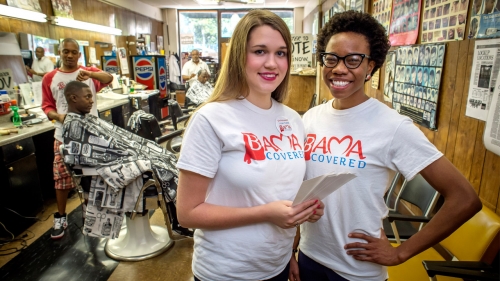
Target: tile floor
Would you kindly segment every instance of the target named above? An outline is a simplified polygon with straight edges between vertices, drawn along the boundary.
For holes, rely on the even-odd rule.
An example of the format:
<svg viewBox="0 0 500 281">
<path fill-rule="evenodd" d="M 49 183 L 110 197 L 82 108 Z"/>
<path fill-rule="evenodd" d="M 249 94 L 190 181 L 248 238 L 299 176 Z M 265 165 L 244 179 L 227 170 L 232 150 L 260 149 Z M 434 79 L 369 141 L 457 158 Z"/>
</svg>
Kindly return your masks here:
<svg viewBox="0 0 500 281">
<path fill-rule="evenodd" d="M 44 259 L 50 259 L 59 241 L 52 241 L 46 234 L 52 226 L 52 215 L 56 210 L 55 199 L 51 202 L 46 202 L 44 210 L 36 216 L 47 220 L 36 223 L 17 237 L 22 237 L 26 234 L 27 238 L 34 237 L 27 241 L 29 253 L 36 252 L 34 261 L 19 258 L 9 262 L 20 253 L 0 256 L 0 272 L 5 265 L 5 269 L 17 269 L 24 270 L 22 279 L 15 275 L 16 270 L 9 271 L 10 276 L 5 280 L 49 280 L 53 281 L 66 280 L 73 273 L 72 266 L 84 267 L 97 261 L 112 272 L 109 278 L 103 278 L 102 275 L 108 276 L 109 272 L 105 273 L 85 274 L 73 280 L 79 280 L 83 281 L 90 280 L 102 281 L 109 280 L 113 281 L 142 280 L 169 280 L 184 281 L 193 280 L 191 268 L 191 261 L 193 242 L 192 238 L 185 238 L 181 236 L 175 236 L 176 241 L 173 247 L 164 254 L 147 260 L 135 262 L 116 262 L 107 258 L 104 253 L 103 248 L 105 242 L 97 238 L 79 237 L 80 233 L 75 226 L 73 233 L 67 232 L 68 240 L 85 239 L 86 249 L 81 249 L 81 244 L 77 243 L 64 250 L 63 255 L 71 257 L 71 261 L 63 261 L 64 267 L 54 263 L 48 264 L 49 268 L 45 268 Z M 68 200 L 67 212 L 69 213 L 80 206 L 80 200 L 76 194 Z M 164 225 L 162 212 L 158 209 L 150 219 L 152 225 Z M 35 243 L 34 247 L 47 247 L 46 251 L 35 251 L 29 246 L 41 237 L 46 240 Z M 21 248 L 21 244 L 17 241 L 0 247 L 0 250 L 14 247 Z M 33 273 L 25 274 L 30 265 L 36 268 Z M 45 272 L 46 274 L 37 276 L 37 272 Z M 81 225 L 81 222 L 76 222 L 76 225 Z M 88 270 L 93 270 L 91 265 Z M 52 245 L 48 243 L 57 243 Z"/>
</svg>

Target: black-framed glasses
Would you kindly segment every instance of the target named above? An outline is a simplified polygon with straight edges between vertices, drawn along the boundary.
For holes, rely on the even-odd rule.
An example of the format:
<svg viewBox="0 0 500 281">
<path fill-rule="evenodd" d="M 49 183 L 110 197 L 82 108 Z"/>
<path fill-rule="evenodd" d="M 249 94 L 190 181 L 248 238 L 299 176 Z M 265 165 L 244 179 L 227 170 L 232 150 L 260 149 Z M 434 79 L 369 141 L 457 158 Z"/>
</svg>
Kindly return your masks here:
<svg viewBox="0 0 500 281">
<path fill-rule="evenodd" d="M 359 67 L 363 61 L 365 57 L 369 59 L 371 58 L 371 57 L 365 54 L 350 54 L 346 56 L 342 57 L 332 53 L 321 52 L 320 55 L 321 61 L 324 66 L 331 68 L 335 67 L 339 62 L 341 60 L 342 60 L 347 68 L 351 69 L 355 69 Z"/>
</svg>

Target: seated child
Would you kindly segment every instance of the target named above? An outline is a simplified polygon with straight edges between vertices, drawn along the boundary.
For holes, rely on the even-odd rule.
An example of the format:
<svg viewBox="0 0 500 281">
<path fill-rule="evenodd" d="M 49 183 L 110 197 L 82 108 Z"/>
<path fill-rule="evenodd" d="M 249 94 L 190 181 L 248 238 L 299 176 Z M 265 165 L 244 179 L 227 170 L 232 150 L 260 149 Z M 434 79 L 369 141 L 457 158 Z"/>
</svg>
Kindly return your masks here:
<svg viewBox="0 0 500 281">
<path fill-rule="evenodd" d="M 148 175 L 154 174 L 160 183 L 170 212 L 173 230 L 184 235 L 192 236 L 192 232 L 180 226 L 177 221 L 175 210 L 175 206 L 178 172 L 176 165 L 176 156 L 154 142 L 140 137 L 132 133 L 89 114 L 94 101 L 90 89 L 86 84 L 78 81 L 72 81 L 65 86 L 64 94 L 69 108 L 63 124 L 64 153 L 64 161 L 68 164 L 95 167 L 99 176 L 93 176 L 91 183 L 84 227 L 84 232 L 91 236 L 110 238 L 118 237 L 124 213 L 133 211 L 141 188 Z M 138 206 L 141 211 L 143 206 Z"/>
</svg>

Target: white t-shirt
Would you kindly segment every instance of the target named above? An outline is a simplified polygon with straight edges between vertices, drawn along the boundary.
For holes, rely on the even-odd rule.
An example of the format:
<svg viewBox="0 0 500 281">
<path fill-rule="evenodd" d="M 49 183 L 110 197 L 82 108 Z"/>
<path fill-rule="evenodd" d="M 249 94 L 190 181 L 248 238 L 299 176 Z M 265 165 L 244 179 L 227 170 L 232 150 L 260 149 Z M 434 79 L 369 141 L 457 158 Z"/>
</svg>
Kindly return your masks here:
<svg viewBox="0 0 500 281">
<path fill-rule="evenodd" d="M 208 188 L 205 202 L 216 205 L 235 207 L 249 207 L 261 205 L 280 200 L 293 200 L 303 180 L 305 169 L 303 149 L 304 131 L 300 116 L 293 110 L 273 100 L 272 108 L 265 110 L 257 107 L 245 99 L 208 103 L 195 113 L 187 128 L 183 140 L 181 153 L 177 166 L 180 169 L 188 170 L 213 179 Z M 296 229 L 283 229 L 271 223 L 256 224 L 220 230 L 196 229 L 194 237 L 193 271 L 195 276 L 202 280 L 260 280 L 272 278 L 284 270 L 290 259 Z M 278 131 L 277 120 L 287 119 L 292 129 L 290 136 L 283 135 Z"/>
<path fill-rule="evenodd" d="M 317 262 L 333 270 L 344 278 L 353 281 L 378 281 L 387 279 L 386 267 L 373 263 L 355 260 L 352 256 L 347 255 L 343 245 L 358 241 L 366 244 L 365 240 L 348 238 L 348 233 L 357 232 L 380 238 L 380 229 L 383 228 L 382 219 L 387 216 L 388 210 L 383 198 L 394 171 L 400 171 L 405 178 L 410 179 L 431 163 L 443 156 L 413 123 L 410 118 L 401 115 L 375 99 L 370 99 L 355 107 L 343 110 L 335 110 L 332 106 L 332 100 L 325 104 L 314 107 L 305 114 L 303 118 L 307 139 L 304 147 L 307 166 L 306 179 L 333 172 L 353 172 L 358 176 L 324 199 L 325 215 L 316 223 L 304 223 L 301 227 L 300 249 L 306 255 Z"/>
<path fill-rule="evenodd" d="M 39 60 L 35 58 L 32 64 L 32 68 L 35 72 L 40 73 L 46 73 L 50 72 L 54 69 L 54 65 L 50 59 L 50 58 L 49 58 L 45 56 Z M 33 81 L 38 82 L 38 81 L 42 81 L 43 76 L 35 75 L 33 75 Z"/>
<path fill-rule="evenodd" d="M 183 65 L 181 75 L 184 76 L 189 76 L 194 73 L 195 74 L 197 74 L 192 78 L 186 81 L 190 83 L 191 84 L 199 78 L 197 78 L 198 72 L 202 69 L 203 69 L 207 70 L 210 75 L 210 72 L 208 66 L 205 62 L 200 59 L 197 65 L 192 60 L 190 60 Z"/>
</svg>

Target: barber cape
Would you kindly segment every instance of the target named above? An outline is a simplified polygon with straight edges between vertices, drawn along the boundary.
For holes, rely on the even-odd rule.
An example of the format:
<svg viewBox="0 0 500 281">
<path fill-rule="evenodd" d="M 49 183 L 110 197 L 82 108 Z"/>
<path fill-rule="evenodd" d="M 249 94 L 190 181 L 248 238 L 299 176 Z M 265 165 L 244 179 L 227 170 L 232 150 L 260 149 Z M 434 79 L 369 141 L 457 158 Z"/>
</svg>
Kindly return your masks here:
<svg viewBox="0 0 500 281">
<path fill-rule="evenodd" d="M 64 154 L 64 163 L 71 165 L 77 165 L 96 168 L 98 176 L 93 177 L 91 183 L 84 227 L 84 233 L 90 236 L 109 238 L 117 238 L 120 231 L 124 212 L 130 212 L 134 209 L 147 172 L 153 172 L 161 185 L 166 202 L 175 201 L 178 178 L 178 171 L 175 165 L 177 160 L 175 156 L 159 145 L 89 114 L 84 116 L 68 112 L 63 126 Z M 142 200 L 137 212 L 143 211 Z"/>
</svg>

